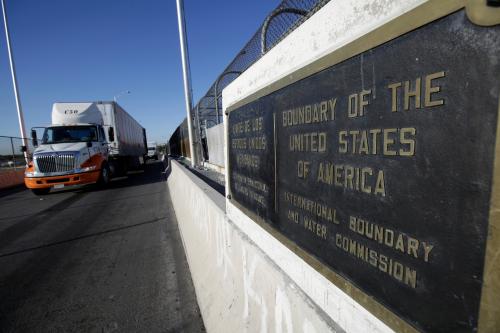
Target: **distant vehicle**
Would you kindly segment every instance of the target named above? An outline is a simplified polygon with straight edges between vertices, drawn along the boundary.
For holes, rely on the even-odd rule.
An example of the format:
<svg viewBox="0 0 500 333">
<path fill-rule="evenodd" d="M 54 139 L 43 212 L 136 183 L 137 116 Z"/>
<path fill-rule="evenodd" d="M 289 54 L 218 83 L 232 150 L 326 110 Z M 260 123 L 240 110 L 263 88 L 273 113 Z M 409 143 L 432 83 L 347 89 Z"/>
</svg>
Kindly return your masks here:
<svg viewBox="0 0 500 333">
<path fill-rule="evenodd" d="M 52 125 L 44 129 L 44 133 L 39 146 L 36 130 L 32 129 L 32 136 L 33 144 L 36 148 L 25 172 L 25 185 L 38 195 L 47 194 L 51 188 L 60 188 L 71 185 L 77 185 L 91 183 L 107 184 L 112 176 L 125 174 L 129 168 L 137 168 L 144 164 L 144 157 L 147 153 L 146 134 L 145 129 L 122 108 L 115 102 L 87 102 L 85 103 L 54 103 L 52 111 Z"/>
<path fill-rule="evenodd" d="M 147 150 L 148 150 L 147 154 L 147 158 L 149 159 L 153 159 L 158 160 L 158 153 L 157 146 L 156 142 L 148 142 L 147 145 Z"/>
</svg>

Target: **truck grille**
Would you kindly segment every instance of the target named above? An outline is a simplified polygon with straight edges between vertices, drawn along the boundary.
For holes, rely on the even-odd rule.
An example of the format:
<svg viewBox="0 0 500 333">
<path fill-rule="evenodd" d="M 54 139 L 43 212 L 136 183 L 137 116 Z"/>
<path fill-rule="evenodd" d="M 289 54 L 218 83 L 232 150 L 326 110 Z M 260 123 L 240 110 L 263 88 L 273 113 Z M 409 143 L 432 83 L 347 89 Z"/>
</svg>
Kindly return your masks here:
<svg viewBox="0 0 500 333">
<path fill-rule="evenodd" d="M 66 153 L 64 154 L 46 154 L 35 156 L 34 158 L 39 171 L 42 173 L 61 172 L 72 171 L 75 167 L 75 155 L 71 153 L 71 154 Z"/>
</svg>

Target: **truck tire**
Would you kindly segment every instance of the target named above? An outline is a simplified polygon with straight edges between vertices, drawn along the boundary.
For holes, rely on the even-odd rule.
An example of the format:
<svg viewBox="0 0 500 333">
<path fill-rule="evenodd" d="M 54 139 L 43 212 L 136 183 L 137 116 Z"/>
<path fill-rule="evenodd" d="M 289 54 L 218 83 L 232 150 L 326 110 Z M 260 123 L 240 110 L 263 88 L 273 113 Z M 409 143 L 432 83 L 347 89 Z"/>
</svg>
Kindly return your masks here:
<svg viewBox="0 0 500 333">
<path fill-rule="evenodd" d="M 101 167 L 101 170 L 99 178 L 97 184 L 101 187 L 105 187 L 109 184 L 110 180 L 110 175 L 111 175 L 109 167 L 107 163 L 103 163 Z"/>
<path fill-rule="evenodd" d="M 32 189 L 32 191 L 35 195 L 40 196 L 42 195 L 46 195 L 50 192 L 50 188 L 39 188 L 37 189 Z"/>
</svg>

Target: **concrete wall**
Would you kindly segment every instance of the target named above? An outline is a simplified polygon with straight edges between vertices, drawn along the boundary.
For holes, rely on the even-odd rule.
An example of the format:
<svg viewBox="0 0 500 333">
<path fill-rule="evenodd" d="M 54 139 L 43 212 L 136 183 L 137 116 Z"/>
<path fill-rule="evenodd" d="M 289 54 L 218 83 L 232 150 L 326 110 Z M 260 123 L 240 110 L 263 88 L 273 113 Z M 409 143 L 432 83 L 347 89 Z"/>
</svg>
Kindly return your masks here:
<svg viewBox="0 0 500 333">
<path fill-rule="evenodd" d="M 182 238 L 203 319 L 208 332 L 342 332 L 343 330 L 328 317 L 278 266 L 231 221 L 226 217 L 224 197 L 215 191 L 176 161 L 171 162 L 171 173 L 167 182 Z"/>
<path fill-rule="evenodd" d="M 209 128 L 206 131 L 207 142 L 209 157 L 209 162 L 212 164 L 223 167 L 225 166 L 224 153 L 224 124 L 220 124 Z"/>
<path fill-rule="evenodd" d="M 0 189 L 3 189 L 22 184 L 24 183 L 24 167 L 23 169 L 11 170 L 1 170 L 0 173 Z"/>
<path fill-rule="evenodd" d="M 275 332 L 315 332 L 336 331 L 359 332 L 393 332 L 390 328 L 298 256 L 270 233 L 253 221 L 235 206 L 188 173 L 174 161 L 168 184 L 179 223 L 200 307 L 208 332 Z M 274 83 L 287 76 L 292 77 L 297 70 L 317 60 L 381 26 L 402 14 L 426 2 L 425 0 L 336 0 L 330 2 L 288 36 L 223 90 L 223 106 L 224 110 L 249 96 L 260 93 Z"/>
</svg>

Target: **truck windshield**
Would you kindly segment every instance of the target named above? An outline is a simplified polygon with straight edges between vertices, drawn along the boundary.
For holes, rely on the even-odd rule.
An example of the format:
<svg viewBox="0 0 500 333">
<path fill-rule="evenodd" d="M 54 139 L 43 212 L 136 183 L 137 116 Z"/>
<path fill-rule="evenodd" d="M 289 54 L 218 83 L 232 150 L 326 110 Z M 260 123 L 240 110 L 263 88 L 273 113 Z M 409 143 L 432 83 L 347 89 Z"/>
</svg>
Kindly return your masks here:
<svg viewBox="0 0 500 333">
<path fill-rule="evenodd" d="M 57 127 L 50 127 L 45 130 L 42 141 L 43 144 L 50 144 L 70 142 L 82 142 L 97 141 L 97 130 L 96 126 L 59 126 Z"/>
</svg>

